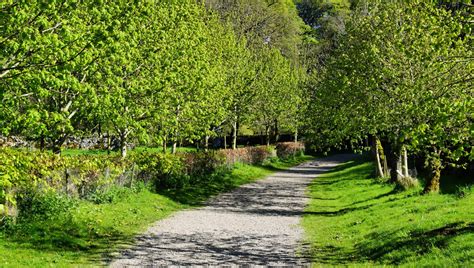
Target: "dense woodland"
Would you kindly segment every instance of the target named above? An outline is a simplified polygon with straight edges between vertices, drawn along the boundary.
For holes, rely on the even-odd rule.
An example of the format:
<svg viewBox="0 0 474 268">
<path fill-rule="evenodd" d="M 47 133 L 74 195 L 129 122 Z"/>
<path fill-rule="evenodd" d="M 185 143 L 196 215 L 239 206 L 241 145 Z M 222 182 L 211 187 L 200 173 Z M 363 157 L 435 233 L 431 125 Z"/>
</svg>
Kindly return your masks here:
<svg viewBox="0 0 474 268">
<path fill-rule="evenodd" d="M 127 153 L 127 145 L 131 142 L 148 146 L 172 144 L 174 152 L 179 142 L 207 144 L 210 137 L 232 136 L 232 148 L 237 148 L 237 137 L 242 126 L 265 135 L 268 143 L 282 132 L 303 136 L 308 147 L 323 151 L 349 145 L 358 149 L 371 144 L 375 152 L 378 176 L 387 176 L 389 166 L 393 183 L 408 175 L 407 156 L 422 157 L 432 174 L 425 191 L 438 191 L 440 171 L 448 165 L 465 166 L 474 159 L 474 134 L 472 6 L 469 1 L 355 1 L 281 0 L 133 1 L 12 1 L 0 3 L 0 100 L 0 127 L 2 136 L 18 136 L 35 142 L 40 149 L 50 149 L 57 153 L 69 137 L 108 136 L 119 140 L 123 158 Z"/>
</svg>

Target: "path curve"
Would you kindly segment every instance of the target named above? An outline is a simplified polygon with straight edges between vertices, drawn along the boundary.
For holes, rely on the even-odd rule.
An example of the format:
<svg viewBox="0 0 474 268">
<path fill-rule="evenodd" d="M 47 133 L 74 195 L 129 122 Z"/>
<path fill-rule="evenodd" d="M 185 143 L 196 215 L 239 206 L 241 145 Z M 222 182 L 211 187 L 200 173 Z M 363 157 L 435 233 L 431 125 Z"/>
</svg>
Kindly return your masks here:
<svg viewBox="0 0 474 268">
<path fill-rule="evenodd" d="M 353 155 L 343 154 L 307 162 L 287 170 L 278 172 L 264 179 L 240 187 L 231 192 L 222 194 L 208 201 L 206 207 L 178 212 L 171 217 L 160 221 L 148 229 L 146 233 L 137 237 L 135 246 L 123 252 L 119 258 L 111 263 L 111 267 L 144 266 L 194 266 L 198 265 L 211 266 L 233 265 L 298 266 L 306 266 L 309 262 L 304 257 L 298 256 L 297 252 L 301 249 L 303 231 L 299 224 L 306 205 L 309 200 L 305 194 L 305 189 L 315 177 L 341 163 L 352 159 Z"/>
</svg>

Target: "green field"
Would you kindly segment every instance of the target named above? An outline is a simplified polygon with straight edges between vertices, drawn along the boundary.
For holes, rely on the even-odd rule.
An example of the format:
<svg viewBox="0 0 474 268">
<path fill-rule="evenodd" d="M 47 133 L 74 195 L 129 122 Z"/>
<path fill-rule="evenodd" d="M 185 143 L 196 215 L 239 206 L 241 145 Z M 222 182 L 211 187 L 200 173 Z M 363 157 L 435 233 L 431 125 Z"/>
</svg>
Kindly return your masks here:
<svg viewBox="0 0 474 268">
<path fill-rule="evenodd" d="M 462 187 L 448 194 L 439 194 L 421 195 L 421 188 L 402 192 L 395 190 L 393 186 L 373 179 L 371 175 L 374 169 L 373 164 L 360 162 L 350 162 L 335 169 L 331 172 L 315 180 L 309 188 L 311 202 L 304 215 L 303 223 L 310 246 L 309 252 L 315 266 L 341 265 L 346 266 L 399 265 L 413 267 L 427 266 L 432 267 L 465 267 L 474 266 L 474 188 Z M 446 193 L 453 185 L 446 185 Z"/>
</svg>

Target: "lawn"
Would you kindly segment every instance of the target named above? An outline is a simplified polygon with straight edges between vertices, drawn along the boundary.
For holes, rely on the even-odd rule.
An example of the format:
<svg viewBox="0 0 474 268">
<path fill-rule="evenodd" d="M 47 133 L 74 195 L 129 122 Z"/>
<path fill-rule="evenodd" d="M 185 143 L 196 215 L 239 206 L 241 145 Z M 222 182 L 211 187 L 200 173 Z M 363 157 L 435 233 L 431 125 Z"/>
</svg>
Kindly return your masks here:
<svg viewBox="0 0 474 268">
<path fill-rule="evenodd" d="M 157 194 L 144 188 L 138 191 L 126 191 L 113 203 L 97 204 L 82 200 L 75 200 L 68 212 L 39 220 L 32 220 L 18 224 L 10 230 L 0 230 L 0 267 L 39 267 L 58 266 L 62 267 L 79 266 L 94 266 L 106 264 L 117 251 L 132 244 L 135 236 L 143 231 L 154 222 L 168 216 L 176 211 L 194 206 L 198 206 L 210 197 L 217 194 L 264 177 L 279 169 L 284 169 L 310 159 L 308 155 L 287 161 L 273 160 L 262 166 L 255 166 L 238 164 L 229 172 L 220 173 L 211 179 L 205 184 L 197 185 L 178 191 L 162 191 Z"/>
<path fill-rule="evenodd" d="M 306 238 L 309 245 L 308 252 L 315 266 L 348 266 L 397 265 L 413 267 L 425 266 L 432 267 L 465 267 L 474 266 L 474 187 L 465 187 L 450 194 L 440 194 L 420 195 L 421 188 L 407 191 L 394 191 L 394 186 L 373 179 L 371 175 L 374 169 L 372 163 L 350 162 L 336 168 L 331 172 L 315 180 L 309 188 L 310 204 L 306 210 L 302 223 L 306 233 Z"/>
</svg>

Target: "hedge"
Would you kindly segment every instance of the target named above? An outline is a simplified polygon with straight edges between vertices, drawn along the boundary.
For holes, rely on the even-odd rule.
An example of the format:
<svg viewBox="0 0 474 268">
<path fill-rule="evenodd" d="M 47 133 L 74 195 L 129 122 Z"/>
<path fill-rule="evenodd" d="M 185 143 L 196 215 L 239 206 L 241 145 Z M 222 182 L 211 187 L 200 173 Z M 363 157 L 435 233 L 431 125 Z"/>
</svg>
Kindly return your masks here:
<svg viewBox="0 0 474 268">
<path fill-rule="evenodd" d="M 290 158 L 304 154 L 305 148 L 304 144 L 300 142 L 284 142 L 280 143 L 277 143 L 276 148 L 276 152 L 278 157 L 282 159 L 285 159 Z"/>
<path fill-rule="evenodd" d="M 125 160 L 117 156 L 101 155 L 65 156 L 61 157 L 51 153 L 18 149 L 0 148 L 0 215 L 5 214 L 15 215 L 17 202 L 32 194 L 39 192 L 56 192 L 70 196 L 86 199 L 98 192 L 104 191 L 114 186 L 122 186 L 131 187 L 138 182 L 152 183 L 157 189 L 181 188 L 209 179 L 211 174 L 221 169 L 229 168 L 237 162 L 252 164 L 261 164 L 265 159 L 276 156 L 273 147 L 259 146 L 227 150 L 173 154 L 151 153 L 131 153 Z"/>
</svg>

